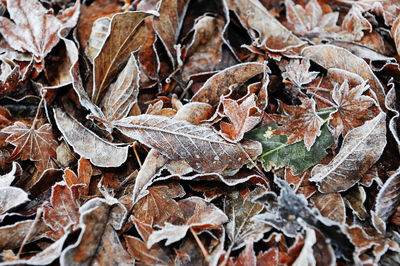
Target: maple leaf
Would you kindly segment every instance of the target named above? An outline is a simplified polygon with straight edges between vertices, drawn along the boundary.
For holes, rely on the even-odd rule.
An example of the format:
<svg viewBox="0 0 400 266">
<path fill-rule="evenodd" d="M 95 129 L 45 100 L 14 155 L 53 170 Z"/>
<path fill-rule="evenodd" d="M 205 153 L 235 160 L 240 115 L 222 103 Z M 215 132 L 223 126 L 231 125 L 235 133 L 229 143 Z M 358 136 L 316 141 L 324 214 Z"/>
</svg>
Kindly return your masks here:
<svg viewBox="0 0 400 266">
<path fill-rule="evenodd" d="M 291 82 L 299 88 L 303 85 L 309 83 L 315 79 L 318 76 L 319 72 L 309 72 L 310 65 L 310 61 L 308 57 L 305 57 L 300 64 L 300 60 L 296 59 L 290 60 L 289 64 L 285 65 L 285 70 L 282 74 L 283 81 L 287 80 Z"/>
<path fill-rule="evenodd" d="M 51 158 L 56 156 L 56 148 L 58 144 L 53 134 L 51 125 L 47 123 L 42 125 L 38 130 L 33 127 L 28 128 L 23 122 L 16 121 L 13 125 L 3 128 L 1 132 L 11 134 L 7 137 L 6 142 L 10 143 L 16 147 L 13 152 L 7 160 L 10 161 L 14 160 L 18 158 L 25 160 L 39 161 L 39 166 L 41 170 L 45 170 Z"/>
<path fill-rule="evenodd" d="M 259 115 L 257 116 L 252 114 L 261 113 L 256 104 L 255 97 L 254 93 L 244 99 L 240 104 L 236 101 L 232 99 L 223 99 L 222 104 L 224 108 L 224 114 L 227 116 L 231 123 L 221 122 L 220 126 L 221 128 L 221 135 L 226 139 L 233 142 L 239 142 L 243 137 L 244 133 L 249 131 L 255 127 L 261 120 L 261 116 Z"/>
<path fill-rule="evenodd" d="M 337 105 L 337 110 L 330 115 L 331 119 L 329 123 L 332 127 L 332 132 L 336 139 L 342 134 L 345 136 L 347 132 L 354 128 L 362 125 L 366 121 L 376 117 L 379 112 L 378 108 L 371 108 L 377 104 L 371 97 L 362 94 L 370 88 L 366 81 L 359 85 L 351 89 L 347 81 L 346 81 L 339 86 L 341 87 L 335 86 L 332 93 L 332 98 Z"/>
<path fill-rule="evenodd" d="M 342 25 L 342 29 L 343 29 L 353 34 L 353 38 L 356 40 L 361 40 L 364 34 L 363 35 L 363 30 L 367 30 L 372 31 L 372 26 L 370 22 L 362 15 L 362 10 L 359 6 L 355 5 L 354 4 L 343 20 Z"/>
<path fill-rule="evenodd" d="M 315 101 L 312 99 L 305 98 L 301 100 L 303 105 L 297 106 L 290 106 L 280 102 L 280 107 L 285 115 L 270 115 L 277 123 L 282 125 L 272 132 L 273 135 L 284 135 L 289 136 L 286 144 L 291 144 L 300 141 L 304 140 L 305 146 L 309 152 L 316 139 L 321 133 L 321 127 L 324 123 L 324 120 L 318 116 L 315 110 Z"/>
<path fill-rule="evenodd" d="M 327 32 L 336 32 L 340 28 L 336 24 L 339 16 L 339 12 L 331 12 L 323 14 L 323 11 L 317 0 L 313 0 L 308 2 L 304 9 L 301 5 L 295 5 L 292 0 L 285 0 L 286 11 L 286 15 L 288 23 L 289 28 L 293 30 L 297 34 L 301 36 L 311 36 L 316 33 L 321 34 Z"/>
<path fill-rule="evenodd" d="M 64 28 L 71 28 L 75 26 L 78 19 L 80 7 L 80 1 L 78 0 L 74 6 L 65 10 L 56 16 L 53 15 L 53 10 L 48 10 L 43 7 L 38 0 L 7 0 L 7 9 L 13 22 L 5 17 L 0 17 L 0 32 L 12 48 L 19 51 L 24 52 L 28 51 L 34 55 L 37 62 L 40 62 L 52 49 L 60 41 L 59 31 Z"/>
</svg>

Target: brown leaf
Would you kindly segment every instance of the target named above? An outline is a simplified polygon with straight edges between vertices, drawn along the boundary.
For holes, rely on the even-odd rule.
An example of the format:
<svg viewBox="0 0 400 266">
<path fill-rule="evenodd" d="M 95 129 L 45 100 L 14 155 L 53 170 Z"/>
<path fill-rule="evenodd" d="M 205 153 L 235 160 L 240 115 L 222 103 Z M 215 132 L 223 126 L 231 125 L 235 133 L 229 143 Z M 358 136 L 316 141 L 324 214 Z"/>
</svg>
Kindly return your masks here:
<svg viewBox="0 0 400 266">
<path fill-rule="evenodd" d="M 246 245 L 244 249 L 237 258 L 229 258 L 228 263 L 225 265 L 234 266 L 241 266 L 248 265 L 255 266 L 257 261 L 253 247 L 253 241 L 250 240 L 246 242 Z"/>
<path fill-rule="evenodd" d="M 277 20 L 268 11 L 259 1 L 253 0 L 227 0 L 226 3 L 229 9 L 234 11 L 236 13 L 242 24 L 249 32 L 253 40 L 256 41 L 258 46 L 265 48 L 272 52 L 284 52 L 305 45 L 306 43 L 297 37 L 287 29 Z"/>
<path fill-rule="evenodd" d="M 364 125 L 351 130 L 345 137 L 340 151 L 332 161 L 327 165 L 320 164 L 314 167 L 312 171 L 312 178 L 309 180 L 317 183 L 319 191 L 324 193 L 345 191 L 356 183 L 380 157 L 386 144 L 386 132 L 385 113 L 380 113 L 377 117 L 364 123 Z"/>
<path fill-rule="evenodd" d="M 0 250 L 11 249 L 15 249 L 21 246 L 26 236 L 30 231 L 31 237 L 27 242 L 35 241 L 43 237 L 45 233 L 49 231 L 49 229 L 41 219 L 33 226 L 35 222 L 34 220 L 26 220 L 18 222 L 13 224 L 0 227 Z"/>
<path fill-rule="evenodd" d="M 394 174 L 390 176 L 390 178 L 386 181 L 376 197 L 375 208 L 375 214 L 381 219 L 385 222 L 387 222 L 392 214 L 395 212 L 400 200 L 400 167 Z"/>
<path fill-rule="evenodd" d="M 110 16 L 118 12 L 122 12 L 123 10 L 119 0 L 98 0 L 93 2 L 89 6 L 85 5 L 82 5 L 81 10 L 81 15 L 78 22 L 77 29 L 77 33 L 80 46 L 82 49 L 86 49 L 87 43 L 94 30 L 93 26 L 96 20 L 99 19 Z"/>
<path fill-rule="evenodd" d="M 289 136 L 286 144 L 290 144 L 298 142 L 304 140 L 304 143 L 308 151 L 310 150 L 316 139 L 321 133 L 320 129 L 324 123 L 323 119 L 318 116 L 315 110 L 315 102 L 313 99 L 305 98 L 301 100 L 303 105 L 297 106 L 292 106 L 279 102 L 281 110 L 284 115 L 271 115 L 271 118 L 275 120 L 280 125 L 277 129 L 273 131 L 272 135 L 284 135 Z"/>
<path fill-rule="evenodd" d="M 174 262 L 172 256 L 173 255 L 168 252 L 168 248 L 163 248 L 161 245 L 155 244 L 150 248 L 147 248 L 146 243 L 135 237 L 124 235 L 125 240 L 128 248 L 128 252 L 129 252 L 131 256 L 140 261 L 139 265 L 174 265 Z"/>
<path fill-rule="evenodd" d="M 223 41 L 222 37 L 225 24 L 225 20 L 220 17 L 205 16 L 200 18 L 194 26 L 194 34 L 193 41 L 188 46 L 182 71 L 182 76 L 184 81 L 189 80 L 189 76 L 197 73 L 214 71 L 222 59 L 222 47 Z"/>
<path fill-rule="evenodd" d="M 372 71 L 371 69 L 365 61 L 349 52 L 348 50 L 331 45 L 316 45 L 311 47 L 307 47 L 303 49 L 302 54 L 310 57 L 310 59 L 327 69 L 332 68 L 337 68 L 349 71 L 359 75 L 365 80 L 368 80 L 369 84 L 376 95 L 376 99 L 379 104 L 381 108 L 384 108 L 385 98 L 385 93 L 384 88 L 381 83 Z"/>
<path fill-rule="evenodd" d="M 133 117 L 129 117 L 116 121 L 111 124 L 125 135 L 157 150 L 165 156 L 173 160 L 179 160 L 183 159 L 194 169 L 202 173 L 213 172 L 219 173 L 232 170 L 239 168 L 249 160 L 239 147 L 235 144 L 226 142 L 223 138 L 216 134 L 212 128 L 207 126 L 194 125 L 186 121 L 176 120 L 160 116 L 146 115 L 141 115 Z M 251 158 L 254 158 L 261 153 L 261 144 L 253 141 L 244 141 L 241 144 Z"/>
<path fill-rule="evenodd" d="M 147 17 L 156 13 L 148 12 L 126 12 L 114 15 L 111 21 L 110 34 L 104 44 L 100 52 L 94 60 L 94 88 L 91 97 L 94 104 L 98 104 L 100 101 L 105 89 L 114 81 L 114 78 L 121 69 L 133 51 L 137 51 L 146 38 L 147 33 L 147 29 L 143 23 L 143 20 Z"/>
<path fill-rule="evenodd" d="M 270 248 L 268 251 L 264 252 L 265 253 L 260 252 L 257 257 L 257 261 L 256 265 L 260 266 L 265 265 L 278 265 L 278 249 L 274 248 Z"/>
<path fill-rule="evenodd" d="M 5 17 L 0 17 L 0 32 L 10 45 L 16 50 L 23 52 L 28 51 L 34 55 L 37 62 L 40 62 L 51 50 L 59 41 L 58 33 L 63 28 L 71 28 L 75 26 L 79 15 L 80 5 L 80 1 L 77 1 L 74 6 L 55 16 L 54 16 L 52 12 L 43 7 L 38 0 L 7 0 L 7 9 L 13 22 Z"/>
<path fill-rule="evenodd" d="M 0 187 L 0 222 L 3 218 L 2 215 L 7 212 L 7 211 L 24 203 L 28 201 L 29 201 L 28 196 L 28 194 L 23 190 L 19 188 L 15 187 L 6 186 L 4 187 Z"/>
<path fill-rule="evenodd" d="M 174 45 L 177 44 L 178 39 L 185 14 L 190 1 L 186 0 L 163 0 L 160 7 L 158 11 L 161 14 L 153 19 L 153 26 L 155 31 L 161 40 L 165 47 L 172 63 L 174 68 L 175 68 L 177 61 L 177 53 L 175 49 Z"/>
<path fill-rule="evenodd" d="M 346 218 L 345 207 L 342 197 L 339 193 L 325 193 L 325 194 L 317 192 L 311 196 L 310 200 L 319 211 L 321 215 L 329 219 L 342 224 L 344 223 Z"/>
<path fill-rule="evenodd" d="M 347 194 L 343 196 L 344 204 L 345 202 L 346 206 L 350 208 L 357 217 L 361 220 L 365 220 L 368 216 L 368 214 L 365 208 L 364 204 L 367 196 L 365 191 L 363 187 L 359 185 L 357 185 L 351 188 L 350 188 Z"/>
<path fill-rule="evenodd" d="M 210 104 L 214 106 L 220 101 L 220 97 L 228 93 L 231 85 L 243 83 L 258 74 L 262 73 L 264 69 L 264 65 L 259 63 L 243 63 L 225 69 L 219 72 L 207 80 L 201 88 L 197 92 L 193 97 L 191 101 L 205 102 Z"/>
<path fill-rule="evenodd" d="M 221 130 L 220 132 L 223 137 L 228 140 L 236 143 L 243 139 L 244 134 L 254 128 L 261 120 L 261 113 L 259 109 L 256 104 L 256 98 L 253 92 L 252 94 L 243 99 L 236 101 L 232 99 L 223 98 L 222 103 L 224 109 L 224 113 L 227 117 L 231 123 L 221 122 L 220 126 Z"/>
<path fill-rule="evenodd" d="M 64 170 L 64 173 L 63 177 L 66 183 L 70 188 L 74 185 L 82 184 L 86 186 L 82 189 L 83 195 L 88 195 L 90 182 L 91 180 L 93 169 L 89 161 L 85 158 L 81 157 L 78 162 L 78 175 L 77 175 L 68 168 Z"/>
<path fill-rule="evenodd" d="M 299 59 L 293 59 L 285 66 L 285 70 L 282 74 L 282 78 L 287 81 L 291 82 L 299 88 L 300 88 L 305 84 L 309 83 L 315 79 L 318 76 L 319 72 L 309 72 L 310 64 L 309 58 L 306 58 L 301 61 L 301 64 Z"/>
<path fill-rule="evenodd" d="M 108 121 L 117 120 L 127 116 L 132 107 L 137 101 L 137 96 L 139 92 L 139 71 L 135 56 L 131 54 L 126 65 L 124 69 L 120 72 L 116 81 L 110 85 L 101 101 L 100 105 L 104 115 L 104 118 Z"/>
<path fill-rule="evenodd" d="M 249 242 L 256 242 L 263 238 L 264 233 L 268 232 L 271 228 L 270 226 L 258 221 L 251 221 L 250 219 L 261 212 L 264 208 L 263 204 L 255 203 L 252 200 L 259 195 L 264 192 L 264 189 L 256 188 L 245 198 L 242 197 L 239 192 L 235 191 L 228 194 L 224 200 L 224 211 L 230 221 L 226 225 L 226 232 L 230 241 L 230 249 L 236 250 L 242 247 Z"/>
<path fill-rule="evenodd" d="M 107 17 L 102 17 L 94 21 L 91 31 L 90 37 L 87 42 L 87 45 L 85 41 L 85 53 L 88 58 L 92 63 L 94 62 L 94 58 L 96 58 L 100 52 L 107 38 L 109 33 L 109 29 L 111 25 L 111 19 Z M 93 3 L 97 3 L 99 1 L 97 1 Z M 79 26 L 78 29 L 79 31 Z"/>
<path fill-rule="evenodd" d="M 207 229 L 216 228 L 229 220 L 222 211 L 210 203 L 206 203 L 203 199 L 196 197 L 191 197 L 186 199 L 179 201 L 179 205 L 184 215 L 182 222 L 178 224 L 174 224 L 166 223 L 164 227 L 161 228 L 161 230 L 155 231 L 151 234 L 147 242 L 147 247 L 150 248 L 154 244 L 164 239 L 168 240 L 164 245 L 168 245 L 182 239 L 190 228 L 197 229 Z"/>
<path fill-rule="evenodd" d="M 297 35 L 304 36 L 312 36 L 316 34 L 324 36 L 329 32 L 336 32 L 340 29 L 336 24 L 339 16 L 339 12 L 327 12 L 323 10 L 317 0 L 312 0 L 307 3 L 304 8 L 300 5 L 295 5 L 292 0 L 286 0 L 285 2 L 287 23 L 289 28 L 294 31 Z"/>
<path fill-rule="evenodd" d="M 395 114 L 391 119 L 389 123 L 389 129 L 397 144 L 398 150 L 400 153 L 400 139 L 399 134 L 400 130 L 400 118 L 399 120 L 400 112 L 399 114 L 400 109 L 400 105 L 398 104 L 398 100 L 397 93 L 394 87 L 394 85 L 389 91 L 386 97 L 385 106 L 386 104 L 387 109 L 391 111 Z"/>
<path fill-rule="evenodd" d="M 56 183 L 52 188 L 52 194 L 49 202 L 43 206 L 44 208 L 44 215 L 43 220 L 47 224 L 52 231 L 47 232 L 46 236 L 54 240 L 60 239 L 66 232 L 66 228 L 72 225 L 78 224 L 80 215 L 79 214 L 79 205 L 78 201 L 79 199 L 81 186 L 74 186 L 70 188 L 64 183 Z"/>
<path fill-rule="evenodd" d="M 374 100 L 370 96 L 362 95 L 369 87 L 366 81 L 359 85 L 351 89 L 347 81 L 346 81 L 340 86 L 335 86 L 332 93 L 332 97 L 337 106 L 337 110 L 330 114 L 331 119 L 328 123 L 333 127 L 332 131 L 336 139 L 342 134 L 344 136 L 352 129 L 362 125 L 365 121 L 370 120 L 378 115 L 379 111 Z"/>
<path fill-rule="evenodd" d="M 102 167 L 115 167 L 119 166 L 125 162 L 127 158 L 128 147 L 119 147 L 107 142 L 96 135 L 73 118 L 59 109 L 54 109 L 56 123 L 59 129 L 62 133 L 65 139 L 81 157 L 88 158 L 94 165 Z"/>
<path fill-rule="evenodd" d="M 41 171 L 47 169 L 51 157 L 55 157 L 58 144 L 53 134 L 51 124 L 43 124 L 37 130 L 33 127 L 29 128 L 21 122 L 17 121 L 12 125 L 2 129 L 3 133 L 11 134 L 7 137 L 6 142 L 10 143 L 16 147 L 8 159 L 8 161 L 17 159 L 37 161 Z"/>
<path fill-rule="evenodd" d="M 67 247 L 62 253 L 60 259 L 60 264 L 65 265 L 89 264 L 93 263 L 101 265 L 129 265 L 133 264 L 133 260 L 123 248 L 115 231 L 121 228 L 123 219 L 126 215 L 126 209 L 113 198 L 107 200 L 95 198 L 82 205 L 79 211 L 81 215 L 79 225 L 81 232 L 77 242 Z"/>
<path fill-rule="evenodd" d="M 156 185 L 148 188 L 148 194 L 139 200 L 135 205 L 132 214 L 134 216 L 143 223 L 148 224 L 154 226 L 164 226 L 166 222 L 173 223 L 177 221 L 181 221 L 183 218 L 183 214 L 180 209 L 179 204 L 173 199 L 176 198 L 184 197 L 185 193 L 182 186 L 176 183 L 170 183 L 166 185 Z"/>
<path fill-rule="evenodd" d="M 372 26 L 370 22 L 362 15 L 362 9 L 357 5 L 353 5 L 349 11 L 344 18 L 342 24 L 342 29 L 352 34 L 354 39 L 355 40 L 360 41 L 364 34 L 363 30 L 367 30 L 372 31 Z"/>
</svg>

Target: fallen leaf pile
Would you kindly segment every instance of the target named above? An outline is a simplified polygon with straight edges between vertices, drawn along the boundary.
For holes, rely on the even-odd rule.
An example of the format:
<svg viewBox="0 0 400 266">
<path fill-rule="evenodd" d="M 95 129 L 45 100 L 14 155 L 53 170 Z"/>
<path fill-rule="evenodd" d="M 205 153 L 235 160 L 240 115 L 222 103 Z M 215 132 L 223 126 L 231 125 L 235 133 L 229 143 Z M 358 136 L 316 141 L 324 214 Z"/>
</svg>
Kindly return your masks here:
<svg viewBox="0 0 400 266">
<path fill-rule="evenodd" d="M 0 0 L 0 265 L 339 265 L 400 265 L 400 68 L 400 1 L 338 0 L 272 0 Z"/>
</svg>

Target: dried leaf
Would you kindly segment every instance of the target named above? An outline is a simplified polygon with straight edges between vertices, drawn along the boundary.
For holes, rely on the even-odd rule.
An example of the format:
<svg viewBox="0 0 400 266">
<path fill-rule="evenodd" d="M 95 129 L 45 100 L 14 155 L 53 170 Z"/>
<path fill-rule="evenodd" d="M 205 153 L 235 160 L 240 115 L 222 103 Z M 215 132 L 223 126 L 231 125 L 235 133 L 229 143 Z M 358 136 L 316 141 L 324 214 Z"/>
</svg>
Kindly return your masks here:
<svg viewBox="0 0 400 266">
<path fill-rule="evenodd" d="M 336 32 L 340 29 L 336 24 L 339 16 L 339 12 L 331 12 L 325 13 L 321 7 L 317 0 L 312 0 L 307 3 L 304 8 L 300 5 L 295 5 L 292 0 L 285 0 L 286 13 L 286 17 L 288 22 L 289 29 L 293 30 L 297 35 L 304 36 L 327 35 L 328 32 Z"/>
<path fill-rule="evenodd" d="M 324 123 L 324 120 L 318 116 L 315 110 L 315 101 L 311 99 L 305 98 L 300 101 L 302 101 L 302 105 L 298 106 L 292 106 L 279 102 L 279 105 L 284 115 L 279 116 L 277 115 L 271 115 L 271 118 L 277 123 L 282 125 L 280 126 L 272 132 L 272 136 L 281 135 L 285 135 L 289 137 L 286 143 L 287 145 L 295 143 L 303 140 L 308 152 L 315 142 L 317 137 L 321 135 L 321 131 L 320 129 Z"/>
<path fill-rule="evenodd" d="M 392 36 L 396 46 L 397 53 L 400 54 L 400 27 L 399 29 L 400 21 L 400 16 L 398 17 L 397 17 L 393 24 L 391 31 Z"/>
<path fill-rule="evenodd" d="M 220 97 L 228 93 L 231 85 L 243 83 L 251 78 L 264 71 L 264 65 L 259 63 L 243 63 L 225 69 L 219 72 L 207 80 L 201 88 L 197 92 L 193 97 L 191 101 L 195 101 L 208 103 L 214 106 L 220 101 Z"/>
<path fill-rule="evenodd" d="M 82 187 L 76 186 L 70 188 L 64 183 L 56 183 L 52 188 L 52 192 L 50 202 L 44 205 L 44 214 L 43 219 L 46 224 L 52 231 L 48 232 L 46 236 L 54 240 L 60 239 L 66 232 L 68 227 L 78 224 L 80 215 L 79 214 L 79 191 Z"/>
<path fill-rule="evenodd" d="M 332 161 L 327 165 L 320 164 L 314 167 L 312 171 L 312 178 L 309 180 L 317 183 L 319 191 L 324 193 L 345 191 L 356 183 L 380 157 L 386 144 L 386 132 L 385 113 L 381 113 L 372 120 L 367 121 L 364 125 L 351 130 L 345 137 L 340 151 Z"/>
<path fill-rule="evenodd" d="M 276 123 L 272 122 L 255 129 L 247 134 L 246 138 L 259 141 L 262 145 L 262 153 L 257 160 L 261 161 L 265 170 L 270 171 L 272 167 L 276 168 L 280 168 L 285 166 L 289 166 L 295 175 L 302 173 L 302 172 L 321 161 L 327 154 L 325 150 L 333 144 L 333 138 L 326 125 L 322 127 L 321 134 L 316 140 L 314 144 L 308 152 L 304 142 L 298 142 L 293 144 L 287 145 L 288 136 L 282 135 L 277 135 L 273 136 L 273 132 L 277 128 Z"/>
<path fill-rule="evenodd" d="M 128 250 L 132 257 L 140 261 L 140 264 L 145 265 L 174 265 L 174 262 L 172 258 L 172 254 L 169 253 L 167 248 L 163 248 L 161 245 L 155 244 L 150 248 L 147 248 L 146 243 L 135 237 L 124 235 L 127 244 Z"/>
<path fill-rule="evenodd" d="M 174 68 L 175 68 L 177 61 L 177 53 L 174 46 L 177 43 L 180 32 L 185 14 L 190 1 L 186 0 L 163 0 L 158 11 L 161 14 L 153 19 L 153 26 L 155 31 L 161 40 L 165 47 L 172 63 Z"/>
<path fill-rule="evenodd" d="M 107 17 L 104 17 L 97 19 L 93 24 L 89 40 L 88 39 L 87 45 L 85 49 L 85 53 L 89 60 L 93 63 L 94 63 L 94 58 L 96 58 L 100 52 L 108 36 L 111 23 L 111 19 Z"/>
<path fill-rule="evenodd" d="M 400 121 L 399 117 L 400 115 L 399 110 L 400 112 L 400 107 L 398 103 L 398 99 L 396 91 L 394 87 L 392 87 L 387 94 L 385 104 L 388 110 L 392 111 L 395 114 L 391 119 L 389 123 L 389 128 L 392 135 L 397 143 L 398 149 L 399 153 L 400 151 L 400 139 L 399 135 L 400 129 Z"/>
<path fill-rule="evenodd" d="M 111 124 L 125 135 L 157 150 L 165 156 L 173 160 L 184 160 L 194 169 L 202 173 L 213 172 L 218 173 L 237 169 L 250 160 L 246 157 L 254 158 L 261 153 L 261 146 L 258 142 L 250 141 L 245 141 L 240 144 L 248 154 L 244 154 L 237 144 L 228 143 L 223 138 L 216 134 L 212 128 L 207 126 L 194 125 L 185 121 L 176 120 L 160 116 L 146 115 L 141 115 L 133 117 L 129 117 L 116 121 Z"/>
<path fill-rule="evenodd" d="M 394 174 L 390 176 L 390 178 L 386 181 L 376 197 L 375 208 L 375 213 L 382 221 L 387 222 L 392 214 L 396 211 L 396 207 L 397 207 L 400 200 L 400 167 Z"/>
<path fill-rule="evenodd" d="M 354 39 L 355 40 L 359 41 L 364 35 L 364 30 L 369 30 L 371 33 L 372 29 L 372 26 L 370 22 L 362 15 L 362 9 L 357 5 L 353 5 L 349 11 L 344 18 L 342 24 L 342 29 L 352 34 Z"/>
<path fill-rule="evenodd" d="M 376 117 L 379 112 L 378 110 L 373 108 L 376 104 L 374 100 L 370 97 L 362 94 L 369 88 L 366 81 L 359 85 L 351 89 L 347 81 L 346 81 L 339 87 L 335 86 L 332 93 L 332 97 L 337 105 L 337 110 L 331 113 L 329 123 L 333 128 L 333 133 L 336 140 L 342 133 L 344 136 L 352 129 L 362 125 L 366 121 Z"/>
<path fill-rule="evenodd" d="M 221 130 L 220 132 L 223 137 L 229 141 L 234 142 L 238 142 L 243 139 L 244 134 L 254 128 L 261 120 L 260 111 L 256 104 L 255 94 L 253 93 L 239 102 L 232 99 L 223 99 L 222 104 L 224 109 L 224 113 L 227 117 L 231 123 L 221 122 L 220 126 Z"/>
<path fill-rule="evenodd" d="M 250 240 L 245 242 L 246 245 L 244 249 L 240 254 L 238 258 L 229 258 L 227 265 L 232 266 L 252 265 L 252 266 L 256 265 L 256 258 L 255 253 L 253 247 L 253 241 Z"/>
<path fill-rule="evenodd" d="M 250 219 L 261 212 L 264 208 L 263 204 L 253 203 L 252 200 L 265 191 L 260 188 L 256 188 L 245 198 L 237 191 L 233 191 L 226 196 L 224 200 L 224 211 L 230 221 L 226 225 L 226 232 L 230 241 L 230 249 L 235 250 L 242 247 L 249 242 L 257 242 L 263 238 L 264 233 L 268 232 L 271 228 L 264 223 L 257 221 L 251 221 Z"/>
<path fill-rule="evenodd" d="M 113 82 L 116 75 L 122 68 L 132 52 L 138 50 L 146 38 L 147 33 L 147 29 L 143 23 L 143 20 L 150 15 L 156 15 L 156 12 L 126 12 L 114 15 L 111 21 L 110 33 L 101 50 L 101 51 L 94 60 L 94 88 L 91 97 L 93 103 L 98 104 L 105 89 Z"/>
<path fill-rule="evenodd" d="M 14 161 L 12 164 L 12 168 L 10 172 L 4 175 L 1 175 L 0 178 L 0 187 L 7 187 L 11 185 L 14 180 L 16 176 L 17 172 L 22 172 L 21 166 L 17 163 Z"/>
<path fill-rule="evenodd" d="M 121 228 L 124 219 L 127 211 L 123 206 L 114 199 L 105 200 L 100 198 L 96 198 L 87 202 L 81 207 L 79 211 L 81 215 L 79 225 L 81 232 L 77 242 L 67 247 L 62 253 L 60 260 L 60 265 L 80 265 L 94 263 L 101 265 L 122 265 L 133 264 L 133 260 L 123 248 L 115 231 Z"/>
<path fill-rule="evenodd" d="M 60 40 L 58 33 L 63 28 L 71 28 L 75 26 L 79 15 L 80 5 L 80 1 L 77 1 L 74 6 L 55 16 L 41 5 L 38 0 L 7 0 L 7 9 L 13 22 L 5 17 L 0 17 L 0 32 L 10 45 L 16 50 L 23 52 L 27 51 L 33 54 L 38 62 L 42 60 Z"/>
<path fill-rule="evenodd" d="M 179 198 L 184 196 L 185 192 L 182 186 L 176 183 L 171 183 L 167 185 L 156 185 L 148 188 L 148 194 L 139 200 L 135 205 L 132 214 L 134 216 L 143 223 L 148 224 L 154 226 L 164 226 L 165 222 L 173 223 L 177 221 L 181 221 L 183 218 L 183 214 L 180 209 L 179 204 L 173 198 Z"/>
<path fill-rule="evenodd" d="M 302 52 L 303 56 L 309 56 L 310 59 L 327 69 L 332 68 L 337 68 L 349 71 L 359 75 L 365 80 L 368 80 L 369 84 L 376 95 L 377 102 L 378 102 L 381 108 L 384 108 L 385 99 L 385 95 L 384 88 L 381 83 L 372 71 L 366 62 L 360 58 L 354 55 L 346 49 L 338 47 L 331 45 L 314 45 L 316 46 L 308 47 L 304 48 Z"/>
<path fill-rule="evenodd" d="M 12 125 L 8 127 L 2 129 L 2 133 L 12 134 L 7 137 L 6 142 L 13 144 L 15 148 L 13 152 L 8 159 L 9 161 L 14 160 L 18 158 L 25 160 L 39 161 L 41 172 L 48 168 L 47 167 L 51 157 L 56 157 L 56 148 L 58 144 L 53 134 L 51 124 L 44 124 L 37 129 L 33 127 L 29 128 L 23 123 L 18 121 Z"/>
<path fill-rule="evenodd" d="M 344 201 L 339 193 L 325 193 L 325 194 L 317 192 L 311 196 L 310 200 L 319 211 L 321 215 L 333 221 L 343 224 L 345 221 L 346 217 Z"/>
<path fill-rule="evenodd" d="M 210 203 L 206 203 L 203 199 L 196 197 L 191 197 L 186 199 L 179 201 L 179 205 L 182 210 L 184 215 L 183 222 L 177 225 L 168 223 L 165 223 L 165 226 L 160 229 L 162 230 L 155 231 L 151 234 L 147 242 L 147 247 L 150 248 L 154 244 L 164 239 L 168 240 L 164 245 L 168 245 L 182 239 L 190 228 L 197 229 L 203 229 L 216 228 L 229 220 L 222 211 Z"/>
<path fill-rule="evenodd" d="M 305 84 L 309 83 L 315 79 L 318 76 L 319 72 L 309 72 L 310 64 L 309 58 L 306 58 L 301 61 L 301 64 L 299 59 L 293 59 L 289 61 L 289 63 L 285 66 L 285 70 L 282 74 L 282 76 L 283 80 L 287 80 L 292 83 L 299 88 L 300 88 Z"/>
<path fill-rule="evenodd" d="M 343 199 L 347 207 L 349 207 L 357 217 L 361 220 L 365 220 L 368 216 L 368 214 L 365 208 L 364 204 L 367 196 L 365 191 L 363 187 L 359 185 L 357 185 L 349 189 L 349 190 L 347 194 L 343 196 Z"/>
<path fill-rule="evenodd" d="M 253 0 L 225 0 L 226 3 L 229 9 L 235 12 L 243 25 L 247 28 L 253 40 L 256 41 L 258 46 L 263 47 L 273 52 L 283 52 L 305 45 L 305 43 L 288 30 L 277 20 L 268 11 L 259 1 Z"/>
<path fill-rule="evenodd" d="M 105 167 L 115 167 L 119 166 L 125 162 L 127 158 L 128 147 L 119 147 L 105 141 L 86 128 L 76 120 L 59 109 L 54 109 L 56 123 L 59 129 L 62 133 L 65 139 L 79 155 L 88 159 L 96 166 Z"/>
<path fill-rule="evenodd" d="M 13 208 L 18 206 L 28 201 L 29 200 L 28 195 L 25 191 L 19 188 L 6 186 L 7 187 L 0 187 L 0 222 L 2 219 L 1 215 Z"/>
<path fill-rule="evenodd" d="M 220 17 L 205 16 L 200 18 L 194 26 L 194 34 L 193 41 L 188 46 L 182 71 L 182 76 L 184 81 L 189 80 L 189 76 L 197 73 L 214 71 L 222 59 L 222 47 L 223 41 L 222 37 L 225 26 L 225 20 Z"/>
<path fill-rule="evenodd" d="M 81 157 L 78 162 L 78 175 L 77 175 L 68 168 L 64 170 L 64 174 L 63 177 L 66 183 L 70 188 L 74 185 L 78 185 L 78 184 L 86 186 L 82 189 L 83 196 L 84 195 L 88 195 L 90 182 L 92 177 L 93 169 L 89 161 L 82 157 Z"/>
<path fill-rule="evenodd" d="M 104 118 L 108 121 L 117 120 L 127 116 L 132 107 L 137 101 L 137 97 L 139 90 L 139 71 L 137 63 L 135 58 L 133 54 L 131 54 L 125 67 L 120 73 L 116 81 L 110 85 L 102 100 L 100 105 L 104 115 Z"/>
</svg>

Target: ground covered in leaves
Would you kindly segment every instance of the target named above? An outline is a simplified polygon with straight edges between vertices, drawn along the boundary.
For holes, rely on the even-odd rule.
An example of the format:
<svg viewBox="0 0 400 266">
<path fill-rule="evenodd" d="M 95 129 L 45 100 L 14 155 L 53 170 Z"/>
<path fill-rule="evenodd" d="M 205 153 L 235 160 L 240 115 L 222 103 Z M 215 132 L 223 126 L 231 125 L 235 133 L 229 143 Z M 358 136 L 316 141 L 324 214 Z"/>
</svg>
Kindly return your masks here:
<svg viewBox="0 0 400 266">
<path fill-rule="evenodd" d="M 0 170 L 0 264 L 60 265 L 154 265 L 400 265 L 400 172 L 399 103 L 400 1 L 254 0 L 0 0 Z"/>
</svg>

